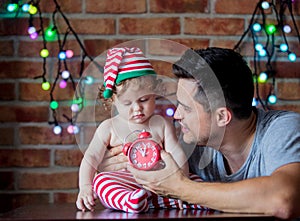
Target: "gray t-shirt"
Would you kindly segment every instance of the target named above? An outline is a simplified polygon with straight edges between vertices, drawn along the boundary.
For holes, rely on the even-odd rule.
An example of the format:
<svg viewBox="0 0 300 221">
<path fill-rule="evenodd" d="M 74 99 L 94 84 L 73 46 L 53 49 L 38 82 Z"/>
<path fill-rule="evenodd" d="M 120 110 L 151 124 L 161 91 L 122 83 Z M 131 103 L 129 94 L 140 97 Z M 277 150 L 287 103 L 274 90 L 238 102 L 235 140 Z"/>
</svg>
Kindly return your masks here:
<svg viewBox="0 0 300 221">
<path fill-rule="evenodd" d="M 211 181 L 230 182 L 242 180 L 255 177 L 272 175 L 271 174 L 278 168 L 289 163 L 300 162 L 300 114 L 286 111 L 264 111 L 260 109 L 257 109 L 257 123 L 254 141 L 247 159 L 241 168 L 236 173 L 229 175 L 227 175 L 222 154 L 214 149 L 207 147 L 196 147 L 189 159 L 190 172 L 197 174 L 205 181 Z"/>
</svg>

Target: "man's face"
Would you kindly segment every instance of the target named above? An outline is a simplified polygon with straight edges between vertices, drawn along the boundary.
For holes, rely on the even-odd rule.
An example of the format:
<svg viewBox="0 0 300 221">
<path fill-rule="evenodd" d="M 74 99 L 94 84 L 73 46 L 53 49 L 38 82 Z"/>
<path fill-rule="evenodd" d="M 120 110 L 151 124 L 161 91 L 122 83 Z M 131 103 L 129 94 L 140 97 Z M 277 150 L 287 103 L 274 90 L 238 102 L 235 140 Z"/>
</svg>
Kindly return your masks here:
<svg viewBox="0 0 300 221">
<path fill-rule="evenodd" d="M 177 94 L 178 106 L 176 111 L 174 117 L 181 125 L 181 130 L 183 134 L 183 139 L 187 144 L 196 143 L 199 145 L 203 146 L 207 145 L 208 140 L 210 135 L 211 125 L 211 116 L 209 113 L 205 112 L 203 107 L 201 104 L 194 100 L 194 96 L 197 91 L 197 85 L 195 81 L 190 79 L 181 79 L 178 81 Z"/>
</svg>

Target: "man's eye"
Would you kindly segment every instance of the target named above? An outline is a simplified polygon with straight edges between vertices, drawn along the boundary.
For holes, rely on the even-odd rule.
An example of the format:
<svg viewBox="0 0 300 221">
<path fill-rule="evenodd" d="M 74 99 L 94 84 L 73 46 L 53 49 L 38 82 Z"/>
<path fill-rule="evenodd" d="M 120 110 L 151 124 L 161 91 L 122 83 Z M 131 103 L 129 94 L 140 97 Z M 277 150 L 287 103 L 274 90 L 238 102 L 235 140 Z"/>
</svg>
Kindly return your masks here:
<svg viewBox="0 0 300 221">
<path fill-rule="evenodd" d="M 149 98 L 144 98 L 140 99 L 140 102 L 145 102 L 149 100 Z"/>
</svg>

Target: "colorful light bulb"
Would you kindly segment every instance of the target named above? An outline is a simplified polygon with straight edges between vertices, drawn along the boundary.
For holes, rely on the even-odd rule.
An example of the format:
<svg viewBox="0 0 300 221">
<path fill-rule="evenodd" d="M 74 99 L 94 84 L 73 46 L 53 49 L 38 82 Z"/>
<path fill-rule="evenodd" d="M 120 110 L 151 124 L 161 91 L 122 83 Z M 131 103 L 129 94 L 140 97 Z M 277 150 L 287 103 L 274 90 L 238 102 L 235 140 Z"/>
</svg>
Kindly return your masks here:
<svg viewBox="0 0 300 221">
<path fill-rule="evenodd" d="M 267 25 L 266 26 L 266 30 L 267 34 L 271 35 L 275 33 L 276 31 L 277 30 L 275 25 L 271 24 Z"/>
<path fill-rule="evenodd" d="M 269 2 L 265 1 L 264 0 L 261 4 L 261 7 L 266 10 L 267 8 L 268 10 L 270 6 Z"/>
<path fill-rule="evenodd" d="M 67 128 L 68 133 L 71 134 L 75 134 L 79 133 L 79 127 L 75 125 L 69 125 Z"/>
<path fill-rule="evenodd" d="M 172 117 L 174 114 L 174 109 L 172 108 L 167 108 L 166 111 L 166 115 Z"/>
<path fill-rule="evenodd" d="M 259 56 L 261 56 L 262 57 L 267 55 L 267 51 L 264 49 L 263 49 L 258 52 Z"/>
<path fill-rule="evenodd" d="M 275 104 L 277 101 L 277 97 L 274 95 L 270 95 L 268 98 L 268 102 L 271 104 Z"/>
<path fill-rule="evenodd" d="M 288 25 L 284 25 L 283 27 L 283 31 L 286 33 L 290 33 L 291 31 L 291 27 Z"/>
<path fill-rule="evenodd" d="M 79 105 L 77 104 L 72 104 L 71 106 L 71 110 L 74 112 L 78 112 L 80 109 Z"/>
<path fill-rule="evenodd" d="M 29 11 L 29 7 L 30 5 L 26 3 L 22 5 L 22 11 L 24 12 L 28 12 Z"/>
<path fill-rule="evenodd" d="M 66 52 L 65 51 L 61 51 L 60 53 L 59 51 L 58 58 L 61 60 L 65 60 L 66 58 Z"/>
<path fill-rule="evenodd" d="M 32 34 L 36 32 L 36 28 L 33 26 L 28 27 L 28 31 L 27 29 L 28 34 Z"/>
<path fill-rule="evenodd" d="M 260 29 L 262 29 L 260 24 L 259 23 L 255 23 L 252 25 L 253 31 L 258 32 L 262 30 Z"/>
<path fill-rule="evenodd" d="M 263 45 L 259 43 L 258 42 L 255 46 L 256 51 L 260 51 L 264 49 Z"/>
<path fill-rule="evenodd" d="M 93 77 L 89 76 L 86 76 L 84 81 L 85 83 L 85 84 L 89 85 L 93 84 L 94 80 Z"/>
<path fill-rule="evenodd" d="M 295 62 L 297 57 L 296 58 L 296 54 L 294 53 L 290 53 L 288 54 L 288 58 L 291 62 Z"/>
<path fill-rule="evenodd" d="M 40 52 L 40 56 L 44 58 L 48 57 L 49 55 L 49 51 L 46 49 L 42 49 Z"/>
<path fill-rule="evenodd" d="M 30 39 L 34 40 L 38 38 L 38 34 L 39 33 L 35 32 L 31 34 L 30 35 Z"/>
<path fill-rule="evenodd" d="M 267 79 L 268 79 L 268 75 L 264 72 L 261 72 L 258 78 L 258 82 L 261 83 L 266 83 Z"/>
<path fill-rule="evenodd" d="M 254 107 L 258 105 L 258 100 L 255 98 L 253 98 L 252 102 L 252 106 L 254 106 Z"/>
<path fill-rule="evenodd" d="M 63 89 L 67 87 L 67 82 L 65 80 L 61 80 L 59 84 L 59 87 Z"/>
<path fill-rule="evenodd" d="M 50 108 L 54 110 L 58 108 L 59 105 L 57 101 L 51 101 L 50 104 Z"/>
<path fill-rule="evenodd" d="M 281 43 L 279 47 L 282 52 L 287 52 L 288 50 L 288 45 L 284 43 L 282 43 L 282 45 Z"/>
<path fill-rule="evenodd" d="M 62 127 L 58 125 L 56 125 L 53 129 L 54 134 L 58 135 L 62 133 Z"/>
<path fill-rule="evenodd" d="M 38 10 L 36 6 L 32 5 L 29 5 L 29 6 L 28 10 L 29 14 L 33 15 L 37 13 Z"/>
<path fill-rule="evenodd" d="M 43 82 L 42 85 L 42 89 L 46 91 L 50 89 L 50 83 L 48 82 Z"/>
<path fill-rule="evenodd" d="M 73 57 L 74 53 L 72 50 L 66 50 L 66 57 L 69 58 Z"/>
<path fill-rule="evenodd" d="M 57 34 L 56 29 L 53 28 L 53 26 L 49 26 L 45 31 L 45 40 L 48 41 L 52 41 L 56 40 Z"/>
<path fill-rule="evenodd" d="M 63 79 L 68 79 L 70 76 L 70 72 L 66 70 L 64 70 L 61 74 Z"/>
<path fill-rule="evenodd" d="M 18 10 L 19 6 L 19 5 L 15 3 L 11 3 L 7 5 L 7 11 L 10 12 L 14 12 Z"/>
</svg>

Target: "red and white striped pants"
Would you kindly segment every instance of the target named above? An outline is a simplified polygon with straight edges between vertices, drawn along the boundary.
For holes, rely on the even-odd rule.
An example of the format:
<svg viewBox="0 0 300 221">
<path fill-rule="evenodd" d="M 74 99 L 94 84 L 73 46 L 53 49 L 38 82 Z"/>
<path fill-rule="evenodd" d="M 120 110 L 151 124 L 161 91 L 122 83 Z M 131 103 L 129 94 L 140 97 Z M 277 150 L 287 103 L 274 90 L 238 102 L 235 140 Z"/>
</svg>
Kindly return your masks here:
<svg viewBox="0 0 300 221">
<path fill-rule="evenodd" d="M 184 209 L 208 209 L 196 204 L 189 204 L 185 202 L 175 199 L 159 196 L 149 191 L 144 189 L 141 185 L 137 183 L 129 171 L 119 171 L 115 172 L 103 172 L 96 175 L 93 182 L 94 190 L 97 194 L 102 204 L 106 207 L 111 209 L 120 210 L 127 212 L 136 213 L 146 212 L 150 208 L 180 208 L 180 203 Z M 190 179 L 198 182 L 203 181 L 196 175 L 190 175 Z"/>
</svg>

